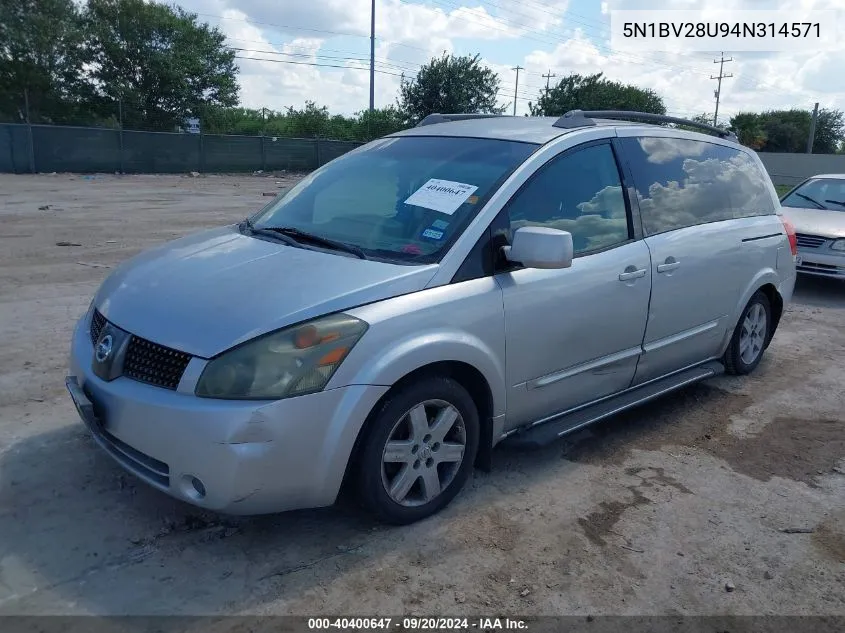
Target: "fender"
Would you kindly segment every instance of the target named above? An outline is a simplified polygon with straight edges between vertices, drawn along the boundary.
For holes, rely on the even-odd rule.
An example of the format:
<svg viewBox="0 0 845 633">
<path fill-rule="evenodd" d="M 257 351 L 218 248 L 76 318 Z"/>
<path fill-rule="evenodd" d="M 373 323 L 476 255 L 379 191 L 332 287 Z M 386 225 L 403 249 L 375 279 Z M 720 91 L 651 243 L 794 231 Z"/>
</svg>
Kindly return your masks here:
<svg viewBox="0 0 845 633">
<path fill-rule="evenodd" d="M 506 389 L 504 313 L 500 285 L 489 277 L 429 289 L 364 306 L 346 312 L 369 323 L 370 328 L 340 366 L 327 387 L 366 385 L 392 386 L 412 372 L 433 363 L 451 361 L 466 363 L 476 369 L 487 381 L 493 399 L 493 417 L 504 414 Z"/>
<path fill-rule="evenodd" d="M 358 384 L 381 385 L 389 386 L 394 384 L 412 372 L 434 363 L 453 361 L 465 363 L 475 368 L 483 375 L 489 386 L 493 397 L 493 417 L 505 413 L 505 382 L 504 369 L 495 357 L 494 353 L 483 341 L 467 333 L 456 330 L 433 330 L 414 334 L 405 340 L 399 342 L 382 356 L 374 359 L 372 364 L 362 368 L 357 380 Z"/>
</svg>

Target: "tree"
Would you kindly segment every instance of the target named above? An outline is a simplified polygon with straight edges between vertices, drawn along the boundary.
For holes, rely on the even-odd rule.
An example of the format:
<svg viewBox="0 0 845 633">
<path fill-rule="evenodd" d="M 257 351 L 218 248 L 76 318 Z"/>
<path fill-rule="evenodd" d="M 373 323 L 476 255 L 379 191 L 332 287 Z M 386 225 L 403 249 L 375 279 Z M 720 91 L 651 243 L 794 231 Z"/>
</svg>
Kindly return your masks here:
<svg viewBox="0 0 845 633">
<path fill-rule="evenodd" d="M 87 60 L 85 51 L 82 19 L 73 0 L 3 0 L 0 4 L 0 117 L 17 122 L 25 120 L 25 90 L 28 96 L 30 120 L 34 122 L 73 123 L 92 91 L 82 74 L 83 65 Z"/>
<path fill-rule="evenodd" d="M 661 97 L 653 90 L 613 81 L 603 78 L 603 72 L 590 75 L 571 74 L 565 77 L 554 87 L 547 91 L 542 91 L 536 104 L 528 103 L 532 116 L 560 116 L 568 111 L 576 109 L 587 110 L 629 110 L 659 114 L 666 114 L 666 109 Z"/>
<path fill-rule="evenodd" d="M 702 113 L 692 116 L 689 120 L 693 122 L 711 126 L 713 126 L 714 114 Z M 681 124 L 672 124 L 672 127 L 679 129 L 690 131 L 699 132 L 703 131 L 700 128 L 693 126 Z M 714 127 L 716 127 L 722 130 L 727 130 L 725 123 L 720 123 Z"/>
<path fill-rule="evenodd" d="M 845 116 L 841 110 L 829 109 L 824 108 L 819 110 L 813 145 L 813 152 L 818 153 L 835 153 L 845 138 Z"/>
<path fill-rule="evenodd" d="M 361 111 L 352 116 L 331 115 L 326 107 L 307 100 L 303 109 L 289 107 L 282 112 L 265 109 L 229 108 L 213 106 L 206 109 L 202 125 L 206 132 L 216 134 L 264 135 L 288 137 L 320 137 L 341 140 L 366 141 L 403 129 L 404 125 L 401 114 L 395 107 Z"/>
<path fill-rule="evenodd" d="M 356 140 L 369 140 L 393 133 L 406 127 L 402 112 L 394 106 L 389 106 L 385 108 L 377 108 L 372 111 L 366 110 L 360 112 L 356 114 L 357 131 Z"/>
<path fill-rule="evenodd" d="M 731 118 L 731 127 L 737 132 L 740 142 L 756 150 L 766 152 L 784 152 L 801 153 L 805 152 L 811 124 L 812 114 L 807 110 L 792 109 L 759 113 L 740 113 Z M 814 137 L 813 149 L 814 153 L 834 153 L 839 145 L 845 138 L 845 122 L 843 112 L 839 110 L 820 109 Z"/>
<path fill-rule="evenodd" d="M 205 109 L 214 106 L 235 106 L 238 101 L 237 68 L 234 61 L 234 51 L 224 46 L 225 36 L 219 30 L 197 22 L 197 16 L 180 8 L 143 0 L 88 0 L 86 15 L 89 39 L 88 44 L 93 57 L 92 76 L 96 81 L 102 108 L 113 114 L 120 99 L 124 105 L 124 124 L 128 127 L 144 127 L 152 129 L 172 129 L 187 117 L 203 115 Z"/>
<path fill-rule="evenodd" d="M 454 56 L 444 53 L 441 57 L 432 59 L 428 64 L 422 66 L 414 79 L 409 80 L 402 78 L 398 103 L 399 110 L 408 124 L 415 124 L 430 113 L 501 113 L 505 109 L 496 106 L 499 86 L 499 77 L 495 72 L 481 64 L 479 55 L 471 56 Z"/>
<path fill-rule="evenodd" d="M 739 113 L 730 119 L 729 126 L 736 133 L 740 143 L 752 149 L 759 151 L 765 146 L 767 137 L 764 129 L 762 123 L 761 115 L 753 113 Z"/>
</svg>

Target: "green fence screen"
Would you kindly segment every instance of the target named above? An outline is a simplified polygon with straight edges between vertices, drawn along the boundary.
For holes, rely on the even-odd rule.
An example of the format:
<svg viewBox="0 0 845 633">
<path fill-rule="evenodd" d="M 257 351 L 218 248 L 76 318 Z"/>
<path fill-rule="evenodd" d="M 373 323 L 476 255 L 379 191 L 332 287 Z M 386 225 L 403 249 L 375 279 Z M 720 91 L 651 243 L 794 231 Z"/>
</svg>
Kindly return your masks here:
<svg viewBox="0 0 845 633">
<path fill-rule="evenodd" d="M 320 139 L 176 133 L 120 130 L 101 128 L 14 124 L 0 124 L 0 172 L 12 173 L 91 172 L 152 173 L 221 172 L 247 172 L 261 170 L 311 170 L 360 145 L 356 142 Z"/>
</svg>

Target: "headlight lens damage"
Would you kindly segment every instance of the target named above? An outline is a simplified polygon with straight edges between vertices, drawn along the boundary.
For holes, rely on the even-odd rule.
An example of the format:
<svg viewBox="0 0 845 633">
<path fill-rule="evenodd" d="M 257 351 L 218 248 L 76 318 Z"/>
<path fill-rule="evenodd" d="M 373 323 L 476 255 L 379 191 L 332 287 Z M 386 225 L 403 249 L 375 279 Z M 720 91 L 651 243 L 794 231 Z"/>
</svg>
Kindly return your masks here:
<svg viewBox="0 0 845 633">
<path fill-rule="evenodd" d="M 278 399 L 311 393 L 322 390 L 340 364 L 368 327 L 365 322 L 345 314 L 336 314 L 316 319 L 312 321 L 265 335 L 222 354 L 208 363 L 199 379 L 195 392 L 200 397 L 227 399 Z"/>
</svg>

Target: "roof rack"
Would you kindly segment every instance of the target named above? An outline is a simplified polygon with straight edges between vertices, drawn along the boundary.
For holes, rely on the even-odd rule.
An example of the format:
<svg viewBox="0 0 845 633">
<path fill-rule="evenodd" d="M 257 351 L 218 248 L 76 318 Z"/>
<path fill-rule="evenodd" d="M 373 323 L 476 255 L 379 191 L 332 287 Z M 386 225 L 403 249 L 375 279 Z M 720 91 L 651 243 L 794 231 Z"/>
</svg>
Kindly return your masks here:
<svg viewBox="0 0 845 633">
<path fill-rule="evenodd" d="M 583 111 L 579 110 L 571 110 L 558 119 L 553 125 L 556 127 L 569 129 L 596 125 L 594 118 L 600 118 L 630 120 L 637 120 L 658 123 L 672 123 L 702 129 L 721 138 L 737 141 L 737 137 L 734 133 L 714 126 L 686 119 L 657 114 L 632 111 L 600 110 Z"/>
<path fill-rule="evenodd" d="M 427 116 L 416 125 L 416 127 L 462 120 L 491 118 L 498 118 L 506 115 L 492 114 L 446 114 L 434 113 Z"/>
</svg>

